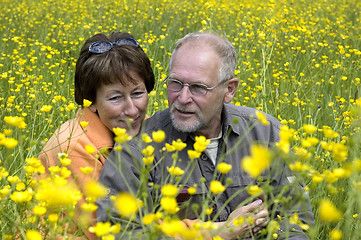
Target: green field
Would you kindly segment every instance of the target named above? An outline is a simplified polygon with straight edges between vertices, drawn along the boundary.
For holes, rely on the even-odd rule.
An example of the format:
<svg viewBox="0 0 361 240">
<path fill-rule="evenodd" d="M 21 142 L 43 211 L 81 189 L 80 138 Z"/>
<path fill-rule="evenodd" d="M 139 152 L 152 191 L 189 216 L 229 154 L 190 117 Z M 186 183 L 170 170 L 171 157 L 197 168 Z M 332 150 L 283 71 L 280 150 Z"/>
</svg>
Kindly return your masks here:
<svg viewBox="0 0 361 240">
<path fill-rule="evenodd" d="M 241 82 L 233 104 L 256 108 L 274 116 L 291 129 L 292 159 L 296 163 L 290 166 L 305 181 L 315 215 L 315 225 L 309 228 L 310 239 L 361 239 L 361 155 L 360 151 L 361 77 L 361 2 L 357 0 L 325 0 L 321 1 L 301 0 L 257 0 L 179 1 L 109 0 L 61 0 L 38 1 L 1 0 L 0 27 L 0 188 L 0 239 L 13 239 L 17 235 L 25 238 L 26 231 L 39 229 L 39 223 L 46 231 L 60 233 L 64 229 L 49 219 L 49 214 L 61 214 L 57 211 L 34 215 L 33 208 L 39 205 L 31 178 L 26 175 L 26 159 L 37 157 L 47 140 L 62 123 L 75 116 L 78 107 L 73 98 L 74 89 L 73 82 L 76 61 L 81 47 L 86 39 L 99 32 L 125 31 L 135 36 L 151 60 L 156 79 L 155 90 L 149 94 L 148 116 L 167 107 L 166 88 L 162 81 L 168 74 L 168 61 L 177 40 L 189 32 L 211 30 L 229 39 L 236 49 L 238 56 L 236 76 Z M 326 209 L 332 214 L 342 213 L 329 221 L 318 211 L 323 199 L 327 199 L 333 204 Z M 25 198 L 15 196 L 18 192 L 27 194 Z M 28 239 L 35 240 L 37 235 L 28 234 Z M 316 126 L 316 131 L 309 130 L 309 125 Z"/>
</svg>

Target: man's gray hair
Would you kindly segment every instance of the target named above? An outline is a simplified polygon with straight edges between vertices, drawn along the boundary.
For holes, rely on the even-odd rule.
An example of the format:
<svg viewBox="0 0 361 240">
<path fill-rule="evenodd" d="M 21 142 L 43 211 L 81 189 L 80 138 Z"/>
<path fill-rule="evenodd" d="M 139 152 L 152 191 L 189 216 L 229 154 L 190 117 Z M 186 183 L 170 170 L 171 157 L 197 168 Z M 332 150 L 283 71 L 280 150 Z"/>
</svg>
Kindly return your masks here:
<svg viewBox="0 0 361 240">
<path fill-rule="evenodd" d="M 204 32 L 196 32 L 188 34 L 179 40 L 178 40 L 175 48 L 171 56 L 169 66 L 169 70 L 171 70 L 174 57 L 178 49 L 184 44 L 188 42 L 195 44 L 207 45 L 213 48 L 220 58 L 220 64 L 221 64 L 218 75 L 218 81 L 228 80 L 233 78 L 236 66 L 237 56 L 234 46 L 226 39 L 212 33 Z"/>
</svg>

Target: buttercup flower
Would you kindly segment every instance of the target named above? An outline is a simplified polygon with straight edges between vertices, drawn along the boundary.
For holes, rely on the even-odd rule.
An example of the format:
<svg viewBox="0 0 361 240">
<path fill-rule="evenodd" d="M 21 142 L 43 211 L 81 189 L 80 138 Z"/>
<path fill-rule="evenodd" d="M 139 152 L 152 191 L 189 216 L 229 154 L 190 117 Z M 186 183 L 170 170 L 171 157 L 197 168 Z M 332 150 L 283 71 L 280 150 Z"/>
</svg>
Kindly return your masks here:
<svg viewBox="0 0 361 240">
<path fill-rule="evenodd" d="M 159 143 L 163 141 L 164 140 L 166 136 L 164 131 L 160 130 L 152 132 L 152 137 L 154 141 L 155 142 Z"/>
<path fill-rule="evenodd" d="M 251 151 L 251 156 L 244 157 L 241 163 L 243 170 L 247 172 L 250 176 L 255 177 L 253 178 L 258 177 L 261 173 L 269 167 L 271 162 L 271 154 L 266 146 L 258 145 L 259 144 L 255 144 L 251 146 L 250 153 Z"/>
<path fill-rule="evenodd" d="M 255 113 L 257 117 L 258 121 L 262 122 L 261 123 L 265 125 L 269 125 L 270 123 L 267 119 L 264 113 L 260 112 L 261 111 L 256 111 Z"/>
<path fill-rule="evenodd" d="M 129 217 L 138 212 L 138 208 L 139 208 L 137 199 L 135 197 L 128 193 L 123 192 L 123 193 L 118 194 L 115 200 L 114 204 L 116 208 L 120 213 L 121 214 L 126 217 Z"/>
<path fill-rule="evenodd" d="M 341 220 L 342 216 L 343 215 L 341 211 L 337 209 L 331 201 L 327 199 L 322 199 L 319 205 L 319 216 L 322 221 L 331 223 L 333 222 L 337 222 Z"/>
<path fill-rule="evenodd" d="M 173 197 L 177 194 L 178 190 L 178 187 L 170 184 L 166 184 L 168 185 L 164 185 L 161 189 L 161 192 L 164 196 Z"/>
<path fill-rule="evenodd" d="M 212 193 L 217 194 L 221 193 L 225 191 L 225 188 L 221 182 L 214 180 L 212 181 L 211 181 L 210 185 L 210 189 Z"/>
<path fill-rule="evenodd" d="M 222 162 L 223 163 L 218 164 L 217 169 L 220 173 L 225 174 L 229 172 L 231 170 L 232 166 L 232 165 Z"/>
<path fill-rule="evenodd" d="M 167 167 L 167 171 L 172 175 L 175 176 L 179 176 L 184 174 L 184 170 L 181 169 L 181 168 L 173 166 L 169 167 Z"/>
<path fill-rule="evenodd" d="M 173 197 L 163 197 L 160 202 L 161 205 L 164 210 L 165 211 L 170 214 L 174 214 L 179 211 L 179 208 L 176 199 Z"/>
<path fill-rule="evenodd" d="M 83 107 L 87 107 L 91 106 L 92 102 L 86 99 L 83 99 Z"/>
</svg>

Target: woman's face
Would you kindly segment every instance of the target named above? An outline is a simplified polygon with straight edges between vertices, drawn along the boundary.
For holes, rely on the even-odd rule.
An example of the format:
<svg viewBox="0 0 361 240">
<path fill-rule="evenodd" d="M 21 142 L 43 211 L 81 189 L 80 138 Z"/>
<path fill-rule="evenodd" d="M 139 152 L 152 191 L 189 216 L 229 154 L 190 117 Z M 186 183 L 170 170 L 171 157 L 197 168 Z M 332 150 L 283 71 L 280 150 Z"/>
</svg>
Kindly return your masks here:
<svg viewBox="0 0 361 240">
<path fill-rule="evenodd" d="M 134 136 L 138 134 L 146 114 L 146 110 L 148 102 L 148 96 L 144 82 L 141 78 L 137 77 L 135 79 L 139 81 L 136 85 L 129 81 L 126 86 L 118 82 L 107 85 L 102 85 L 97 91 L 96 101 L 89 107 L 93 112 L 97 112 L 103 124 L 111 130 L 117 127 L 126 129 L 129 135 Z"/>
</svg>

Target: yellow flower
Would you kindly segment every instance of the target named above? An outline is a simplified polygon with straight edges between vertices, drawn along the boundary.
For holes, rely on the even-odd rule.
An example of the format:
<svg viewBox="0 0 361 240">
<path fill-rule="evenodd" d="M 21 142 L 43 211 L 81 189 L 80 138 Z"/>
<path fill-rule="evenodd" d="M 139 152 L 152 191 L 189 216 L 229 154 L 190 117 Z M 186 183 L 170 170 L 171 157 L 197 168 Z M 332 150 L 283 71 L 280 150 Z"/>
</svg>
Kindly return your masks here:
<svg viewBox="0 0 361 240">
<path fill-rule="evenodd" d="M 96 211 L 97 207 L 94 203 L 83 203 L 81 206 L 82 209 L 87 212 L 92 212 Z"/>
<path fill-rule="evenodd" d="M 21 191 L 25 189 L 26 185 L 24 184 L 26 183 L 20 182 L 18 184 L 17 182 L 16 189 L 17 191 Z"/>
<path fill-rule="evenodd" d="M 10 193 L 11 189 L 12 188 L 8 185 L 6 185 L 1 189 L 0 190 L 0 199 L 6 196 Z"/>
<path fill-rule="evenodd" d="M 40 186 L 36 194 L 36 199 L 40 201 L 48 204 L 48 206 L 55 206 L 55 207 L 59 206 L 74 205 L 80 200 L 82 196 L 79 190 L 75 187 L 69 184 L 66 184 L 66 181 L 62 180 L 63 179 L 59 177 L 52 181 L 45 181 L 41 182 Z"/>
<path fill-rule="evenodd" d="M 109 232 L 110 234 L 111 224 L 110 222 L 98 222 L 95 226 L 91 227 L 89 227 L 89 231 L 96 234 L 96 236 L 100 237 L 101 236 L 107 235 Z"/>
<path fill-rule="evenodd" d="M 160 203 L 162 207 L 166 212 L 170 214 L 174 214 L 179 211 L 179 208 L 176 199 L 172 197 L 163 197 L 160 202 Z"/>
<path fill-rule="evenodd" d="M 212 181 L 211 181 L 210 185 L 210 189 L 212 193 L 217 194 L 221 193 L 225 191 L 225 187 L 223 186 L 221 182 L 214 180 Z"/>
<path fill-rule="evenodd" d="M 256 195 L 260 193 L 261 191 L 262 193 L 262 188 L 258 187 L 260 186 L 254 185 L 249 186 L 247 188 L 247 192 L 251 195 Z"/>
<path fill-rule="evenodd" d="M 142 154 L 146 156 L 152 156 L 154 152 L 154 147 L 150 145 L 148 146 L 142 150 Z"/>
<path fill-rule="evenodd" d="M 144 216 L 143 216 L 142 220 L 145 225 L 149 225 L 155 221 L 156 217 L 156 215 L 154 214 L 148 214 Z"/>
<path fill-rule="evenodd" d="M 164 221 L 160 224 L 160 228 L 163 233 L 168 236 L 172 237 L 176 238 L 174 237 L 178 236 L 185 231 L 186 231 L 184 223 L 182 221 L 173 219 L 175 220 L 168 220 Z"/>
<path fill-rule="evenodd" d="M 327 199 L 324 199 L 320 201 L 319 210 L 319 216 L 322 221 L 331 223 L 333 222 L 337 222 L 341 220 L 343 215 L 341 211 L 336 208 L 331 201 Z"/>
<path fill-rule="evenodd" d="M 152 141 L 152 139 L 148 134 L 144 133 L 142 135 L 142 141 L 146 143 L 151 143 Z"/>
<path fill-rule="evenodd" d="M 173 197 L 177 194 L 178 190 L 178 187 L 170 184 L 169 184 L 162 186 L 161 191 L 161 192 L 164 196 Z"/>
<path fill-rule="evenodd" d="M 133 138 L 126 133 L 126 129 L 122 128 L 113 128 L 113 132 L 115 135 L 114 139 L 115 141 L 115 142 L 119 143 L 123 144 L 121 143 L 126 143 L 128 141 L 132 139 Z"/>
<path fill-rule="evenodd" d="M 56 223 L 58 221 L 59 217 L 57 214 L 50 214 L 48 217 L 49 222 L 54 223 Z"/>
<path fill-rule="evenodd" d="M 94 153 L 96 149 L 96 148 L 90 145 L 86 145 L 85 148 L 86 152 L 90 154 Z"/>
<path fill-rule="evenodd" d="M 327 126 L 323 126 L 323 133 L 326 138 L 334 138 L 338 137 L 339 134 L 331 129 L 331 128 Z"/>
<path fill-rule="evenodd" d="M 27 230 L 26 232 L 26 236 L 27 240 L 42 240 L 42 237 L 40 233 L 36 230 Z"/>
<path fill-rule="evenodd" d="M 317 131 L 317 127 L 311 124 L 304 124 L 303 127 L 304 131 L 309 134 L 312 134 L 316 132 Z"/>
<path fill-rule="evenodd" d="M 19 177 L 16 175 L 14 176 L 8 176 L 7 179 L 9 182 L 13 184 L 19 181 Z"/>
<path fill-rule="evenodd" d="M 186 147 L 186 143 L 184 143 L 179 139 L 176 140 L 178 141 L 172 141 L 172 145 L 174 146 L 177 151 L 181 151 Z"/>
<path fill-rule="evenodd" d="M 208 208 L 210 209 L 206 209 L 205 214 L 208 215 L 212 214 L 213 210 L 213 208 Z"/>
<path fill-rule="evenodd" d="M 85 121 L 81 121 L 80 124 L 84 129 L 86 126 L 88 126 L 89 122 Z"/>
<path fill-rule="evenodd" d="M 45 207 L 41 206 L 35 206 L 33 209 L 34 214 L 38 216 L 41 216 L 45 214 L 47 210 Z"/>
<path fill-rule="evenodd" d="M 80 167 L 80 171 L 84 174 L 86 175 L 90 174 L 93 170 L 94 169 L 88 166 L 84 167 Z"/>
<path fill-rule="evenodd" d="M 165 148 L 166 148 L 168 152 L 172 152 L 176 150 L 176 148 L 174 146 L 167 143 L 165 144 Z"/>
<path fill-rule="evenodd" d="M 345 161 L 346 159 L 347 161 L 348 153 L 348 146 L 344 145 L 341 143 L 335 143 L 333 146 L 333 152 L 332 156 L 336 161 L 340 163 Z"/>
<path fill-rule="evenodd" d="M 188 190 L 188 194 L 193 195 L 196 193 L 196 188 L 192 187 L 189 187 Z"/>
<path fill-rule="evenodd" d="M 258 145 L 259 144 L 256 144 L 252 145 L 250 150 L 251 154 L 251 156 L 244 157 L 241 163 L 242 165 L 243 170 L 247 172 L 250 176 L 255 177 L 253 178 L 258 177 L 261 173 L 269 167 L 271 162 L 271 154 L 266 146 Z"/>
<path fill-rule="evenodd" d="M 343 232 L 341 230 L 337 229 L 333 229 L 330 233 L 329 238 L 330 236 L 330 240 L 341 240 L 343 236 Z"/>
<path fill-rule="evenodd" d="M 16 139 L 12 138 L 7 138 L 0 144 L 3 144 L 6 148 L 11 149 L 15 148 L 18 144 L 18 141 Z"/>
<path fill-rule="evenodd" d="M 4 121 L 8 124 L 12 126 L 18 127 L 20 129 L 25 129 L 27 125 L 24 121 L 25 120 L 21 117 L 4 116 Z"/>
<path fill-rule="evenodd" d="M 195 159 L 200 157 L 201 154 L 202 153 L 194 150 L 188 150 L 187 152 L 190 159 Z"/>
<path fill-rule="evenodd" d="M 91 106 L 92 102 L 86 99 L 83 99 L 83 107 L 87 107 Z"/>
<path fill-rule="evenodd" d="M 223 163 L 218 164 L 217 169 L 220 173 L 225 174 L 229 172 L 231 170 L 232 166 L 232 165 L 222 162 Z"/>
<path fill-rule="evenodd" d="M 97 181 L 90 181 L 86 183 L 85 186 L 84 190 L 87 197 L 89 197 L 94 200 L 100 198 L 102 198 L 106 196 L 108 192 L 108 188 L 107 188 L 99 182 Z"/>
<path fill-rule="evenodd" d="M 43 105 L 40 110 L 42 112 L 50 112 L 52 108 L 52 106 L 50 105 Z"/>
<path fill-rule="evenodd" d="M 128 193 L 124 192 L 119 194 L 116 197 L 114 204 L 116 208 L 120 213 L 122 215 L 126 217 L 129 217 L 138 212 L 138 202 L 136 198 L 132 195 Z"/>
<path fill-rule="evenodd" d="M 159 143 L 163 141 L 164 140 L 166 136 L 164 131 L 160 130 L 152 132 L 152 137 L 154 141 L 155 142 Z"/>
<path fill-rule="evenodd" d="M 17 191 L 13 192 L 10 196 L 11 200 L 12 200 L 17 203 L 29 202 L 32 198 L 32 194 L 28 191 L 18 192 L 20 191 Z"/>
<path fill-rule="evenodd" d="M 200 152 L 200 153 L 204 151 L 209 143 L 210 143 L 210 140 L 208 140 L 203 136 L 196 136 L 195 138 L 195 142 L 193 146 L 194 146 L 194 150 Z"/>
<path fill-rule="evenodd" d="M 260 112 L 261 111 L 256 111 L 255 113 L 258 119 L 258 122 L 259 120 L 262 124 L 266 125 L 269 125 L 270 123 L 267 119 L 264 113 Z"/>
<path fill-rule="evenodd" d="M 60 162 L 63 166 L 67 166 L 71 164 L 71 159 L 65 158 L 60 158 Z"/>
<path fill-rule="evenodd" d="M 173 166 L 169 167 L 167 167 L 167 171 L 172 175 L 175 176 L 179 176 L 184 174 L 184 170 L 181 169 L 181 168 Z"/>
<path fill-rule="evenodd" d="M 142 161 L 145 163 L 143 164 L 149 165 L 153 163 L 154 159 L 154 155 L 151 156 L 142 158 Z"/>
</svg>

